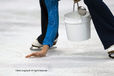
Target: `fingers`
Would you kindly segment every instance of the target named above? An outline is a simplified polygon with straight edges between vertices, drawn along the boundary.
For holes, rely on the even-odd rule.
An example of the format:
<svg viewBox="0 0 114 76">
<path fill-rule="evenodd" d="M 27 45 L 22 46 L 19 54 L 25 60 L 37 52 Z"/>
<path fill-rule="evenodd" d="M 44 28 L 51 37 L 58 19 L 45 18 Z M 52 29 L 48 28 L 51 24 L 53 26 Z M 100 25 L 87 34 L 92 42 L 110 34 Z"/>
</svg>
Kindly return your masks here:
<svg viewBox="0 0 114 76">
<path fill-rule="evenodd" d="M 25 57 L 28 58 L 35 55 L 34 54 L 34 53 L 30 54 Z"/>
<path fill-rule="evenodd" d="M 37 53 L 34 53 L 27 55 L 26 58 L 33 57 L 31 56 L 38 57 L 44 57 L 46 55 L 38 53 Z"/>
</svg>

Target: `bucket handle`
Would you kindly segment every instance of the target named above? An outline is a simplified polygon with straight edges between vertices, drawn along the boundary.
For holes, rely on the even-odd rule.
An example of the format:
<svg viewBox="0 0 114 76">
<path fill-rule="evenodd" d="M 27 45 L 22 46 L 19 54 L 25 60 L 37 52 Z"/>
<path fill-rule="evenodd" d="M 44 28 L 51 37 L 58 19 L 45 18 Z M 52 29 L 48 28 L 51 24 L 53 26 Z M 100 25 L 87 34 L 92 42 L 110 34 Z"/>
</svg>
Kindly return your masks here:
<svg viewBox="0 0 114 76">
<path fill-rule="evenodd" d="M 76 4 L 74 1 L 73 6 L 73 12 L 75 12 L 75 6 L 76 8 L 75 4 Z M 77 10 L 79 6 L 79 5 L 78 1 L 77 4 Z"/>
</svg>

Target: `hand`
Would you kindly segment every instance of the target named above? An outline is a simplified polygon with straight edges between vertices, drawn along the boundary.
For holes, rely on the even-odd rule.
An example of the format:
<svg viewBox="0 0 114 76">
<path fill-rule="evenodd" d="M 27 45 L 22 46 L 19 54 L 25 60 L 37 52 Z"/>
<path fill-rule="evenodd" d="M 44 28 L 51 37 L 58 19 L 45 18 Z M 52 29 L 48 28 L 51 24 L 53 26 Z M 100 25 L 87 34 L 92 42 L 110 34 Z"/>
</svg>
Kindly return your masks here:
<svg viewBox="0 0 114 76">
<path fill-rule="evenodd" d="M 74 3 L 76 3 L 82 0 L 74 0 Z"/>
<path fill-rule="evenodd" d="M 33 56 L 34 57 L 42 57 L 46 56 L 46 54 L 48 50 L 49 46 L 48 45 L 44 45 L 41 51 L 33 53 L 30 54 L 25 57 L 28 58 Z"/>
</svg>

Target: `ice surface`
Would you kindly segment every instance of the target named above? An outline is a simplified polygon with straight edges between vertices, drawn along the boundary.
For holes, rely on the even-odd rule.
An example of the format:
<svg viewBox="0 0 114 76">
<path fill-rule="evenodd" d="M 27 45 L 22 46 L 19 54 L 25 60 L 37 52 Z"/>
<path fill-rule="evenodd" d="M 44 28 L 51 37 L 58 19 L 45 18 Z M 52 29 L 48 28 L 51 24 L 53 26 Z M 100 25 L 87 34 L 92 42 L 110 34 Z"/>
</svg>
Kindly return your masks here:
<svg viewBox="0 0 114 76">
<path fill-rule="evenodd" d="M 102 45 L 92 24 L 92 28 L 91 26 L 92 31 L 91 35 L 91 39 L 83 42 L 71 42 L 67 40 L 65 27 L 64 22 L 64 14 L 69 12 L 72 11 L 72 1 L 70 0 L 61 0 L 60 3 L 60 26 L 59 33 L 60 33 L 57 45 L 56 44 L 57 48 L 53 49 L 50 49 L 47 55 L 47 57 L 41 58 L 34 58 L 26 59 L 24 56 L 32 52 L 28 49 L 31 47 L 31 44 L 36 38 L 40 33 L 40 8 L 38 2 L 38 0 L 0 0 L 0 76 L 26 76 L 24 75 L 33 76 L 114 76 L 114 60 L 110 59 L 107 55 L 107 51 L 104 50 Z M 114 1 L 112 0 L 105 0 L 105 1 L 111 10 L 113 13 L 114 11 Z M 26 72 L 28 71 L 26 70 L 32 70 L 30 71 Z M 17 71 L 17 70 L 21 70 L 22 71 Z M 81 4 L 83 5 L 82 1 Z"/>
</svg>

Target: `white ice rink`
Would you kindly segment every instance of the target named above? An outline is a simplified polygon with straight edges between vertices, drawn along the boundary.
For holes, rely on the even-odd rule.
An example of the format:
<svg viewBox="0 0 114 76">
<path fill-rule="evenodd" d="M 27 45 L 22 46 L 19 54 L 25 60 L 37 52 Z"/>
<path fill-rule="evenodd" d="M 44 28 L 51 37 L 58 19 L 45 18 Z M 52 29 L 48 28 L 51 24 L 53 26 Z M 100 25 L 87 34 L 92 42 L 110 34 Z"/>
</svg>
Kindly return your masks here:
<svg viewBox="0 0 114 76">
<path fill-rule="evenodd" d="M 107 57 L 107 51 L 103 49 L 103 47 L 98 37 L 94 27 L 92 23 L 91 28 L 91 39 L 81 42 L 71 42 L 67 40 L 66 32 L 65 28 L 64 19 L 64 14 L 69 12 L 72 11 L 72 1 L 70 0 L 61 0 L 59 8 L 60 8 L 60 18 L 59 37 L 58 42 L 56 46 L 58 48 L 50 49 L 48 52 L 47 57 L 41 58 L 32 58 L 26 59 L 24 56 L 32 52 L 28 49 L 31 47 L 31 43 L 39 36 L 41 30 L 40 29 L 40 12 L 39 1 L 37 0 L 0 0 L 0 76 L 114 76 L 114 60 Z M 114 14 L 114 0 L 105 0 L 106 3 Z M 80 3 L 85 6 L 82 2 Z"/>
</svg>

